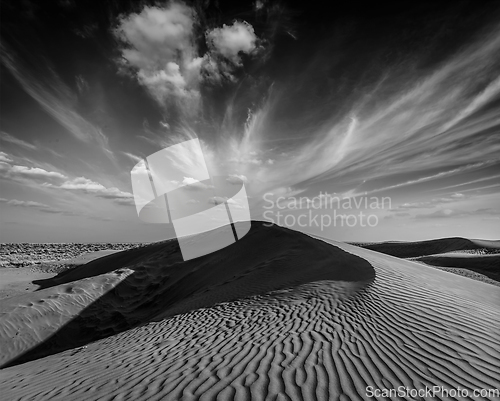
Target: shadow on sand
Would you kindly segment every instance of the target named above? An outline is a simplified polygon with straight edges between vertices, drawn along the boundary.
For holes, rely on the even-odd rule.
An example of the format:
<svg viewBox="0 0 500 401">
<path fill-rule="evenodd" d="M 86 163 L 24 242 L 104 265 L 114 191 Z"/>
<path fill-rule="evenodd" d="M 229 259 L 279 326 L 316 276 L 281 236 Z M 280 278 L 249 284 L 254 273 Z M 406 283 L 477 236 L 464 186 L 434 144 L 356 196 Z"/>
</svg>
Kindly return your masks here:
<svg viewBox="0 0 500 401">
<path fill-rule="evenodd" d="M 51 279 L 36 281 L 41 290 L 60 288 L 78 295 L 80 282 L 85 279 L 95 280 L 103 274 L 122 274 L 124 270 L 129 272 L 125 278 L 95 301 L 83 307 L 77 316 L 55 330 L 41 342 L 21 350 L 1 368 L 9 367 L 85 345 L 152 321 L 157 321 L 198 308 L 211 306 L 215 304 L 322 280 L 331 280 L 352 283 L 353 288 L 362 288 L 372 282 L 375 276 L 374 268 L 364 259 L 301 233 L 277 226 L 266 227 L 263 222 L 252 222 L 251 230 L 245 237 L 228 247 L 207 255 L 184 262 L 182 258 L 177 240 L 167 240 L 103 257 L 59 274 Z"/>
</svg>

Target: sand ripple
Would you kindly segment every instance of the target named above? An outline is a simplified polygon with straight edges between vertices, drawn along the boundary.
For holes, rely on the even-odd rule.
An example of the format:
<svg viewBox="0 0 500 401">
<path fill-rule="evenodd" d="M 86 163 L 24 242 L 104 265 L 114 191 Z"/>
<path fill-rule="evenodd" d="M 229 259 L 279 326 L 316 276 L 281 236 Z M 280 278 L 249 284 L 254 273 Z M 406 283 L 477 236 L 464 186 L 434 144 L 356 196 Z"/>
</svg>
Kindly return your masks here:
<svg viewBox="0 0 500 401">
<path fill-rule="evenodd" d="M 0 371 L 1 390 L 8 400 L 118 400 L 363 400 L 367 386 L 390 389 L 404 386 L 414 389 L 437 386 L 448 388 L 486 389 L 500 388 L 498 369 L 500 363 L 500 290 L 496 287 L 349 245 L 337 244 L 340 248 L 366 259 L 376 270 L 376 279 L 370 282 L 354 282 L 320 279 L 246 298 L 197 309 L 126 331 L 87 345 Z"/>
</svg>

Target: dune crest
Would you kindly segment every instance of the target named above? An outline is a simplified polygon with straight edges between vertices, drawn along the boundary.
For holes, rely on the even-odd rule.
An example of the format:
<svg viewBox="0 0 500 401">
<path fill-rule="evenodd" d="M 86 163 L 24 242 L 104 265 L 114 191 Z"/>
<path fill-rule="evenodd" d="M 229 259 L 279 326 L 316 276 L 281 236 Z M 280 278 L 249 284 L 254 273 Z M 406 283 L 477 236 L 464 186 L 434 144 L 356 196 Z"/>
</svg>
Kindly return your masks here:
<svg viewBox="0 0 500 401">
<path fill-rule="evenodd" d="M 165 241 L 109 255 L 63 272 L 51 279 L 36 281 L 43 289 L 37 292 L 7 299 L 0 304 L 0 364 L 12 365 L 83 345 L 153 320 L 158 320 L 199 308 L 209 307 L 219 302 L 224 302 L 320 280 L 331 280 L 355 283 L 364 283 L 374 278 L 374 269 L 365 260 L 307 236 L 281 227 L 267 227 L 262 224 L 254 224 L 251 231 L 241 240 L 229 248 L 184 263 L 176 240 Z M 359 286 L 351 284 L 352 289 Z"/>
</svg>

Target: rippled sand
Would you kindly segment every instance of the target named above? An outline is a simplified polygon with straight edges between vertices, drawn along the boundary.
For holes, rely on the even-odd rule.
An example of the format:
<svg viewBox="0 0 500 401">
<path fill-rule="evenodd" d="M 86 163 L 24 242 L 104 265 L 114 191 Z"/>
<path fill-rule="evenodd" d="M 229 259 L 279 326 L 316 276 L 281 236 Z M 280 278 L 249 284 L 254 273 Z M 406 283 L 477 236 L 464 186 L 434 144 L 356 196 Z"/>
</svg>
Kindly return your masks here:
<svg viewBox="0 0 500 401">
<path fill-rule="evenodd" d="M 0 371 L 1 391 L 8 400 L 86 400 L 107 399 L 150 400 L 365 400 L 366 387 L 383 388 L 444 386 L 449 388 L 486 389 L 500 387 L 497 370 L 500 363 L 500 288 L 351 245 L 324 241 L 276 226 L 269 228 L 254 222 L 251 232 L 236 244 L 213 254 L 182 263 L 176 241 L 169 241 L 111 255 L 70 271 L 58 278 L 39 283 L 47 288 L 37 292 L 0 301 L 0 353 L 6 368 Z"/>
</svg>

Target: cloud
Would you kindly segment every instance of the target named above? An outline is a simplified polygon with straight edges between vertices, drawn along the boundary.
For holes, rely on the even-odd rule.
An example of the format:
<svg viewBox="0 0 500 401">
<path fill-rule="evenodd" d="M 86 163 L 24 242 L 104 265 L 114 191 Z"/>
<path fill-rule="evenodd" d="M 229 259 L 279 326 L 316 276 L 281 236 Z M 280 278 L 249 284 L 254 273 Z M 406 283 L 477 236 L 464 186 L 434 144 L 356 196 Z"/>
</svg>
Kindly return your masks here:
<svg viewBox="0 0 500 401">
<path fill-rule="evenodd" d="M 127 192 L 124 192 L 115 187 L 107 188 L 101 184 L 84 177 L 79 177 L 66 181 L 57 187 L 61 189 L 72 190 L 79 190 L 85 192 L 83 193 L 91 194 L 97 197 L 102 198 L 116 200 L 120 200 L 123 205 L 123 201 L 128 204 L 128 200 L 133 200 L 133 195 Z"/>
<path fill-rule="evenodd" d="M 89 85 L 82 75 L 77 75 L 75 78 L 77 89 L 80 94 L 81 94 L 89 90 Z"/>
<path fill-rule="evenodd" d="M 70 216 L 74 216 L 79 215 L 75 213 L 55 208 L 45 204 L 37 202 L 31 201 L 23 201 L 14 199 L 9 200 L 4 198 L 0 198 L 0 203 L 4 203 L 10 206 L 17 207 L 30 208 L 38 210 L 45 213 L 56 214 L 60 214 Z"/>
<path fill-rule="evenodd" d="M 138 14 L 131 14 L 120 19 L 114 34 L 124 45 L 121 52 L 125 67 L 134 72 L 139 83 L 145 86 L 153 97 L 161 103 L 178 98 L 189 98 L 196 99 L 199 95 L 198 89 L 199 75 L 202 59 L 197 57 L 193 34 L 193 28 L 196 21 L 196 15 L 193 9 L 182 3 L 176 2 L 169 2 L 166 7 L 146 7 Z"/>
<path fill-rule="evenodd" d="M 5 42 L 0 46 L 2 62 L 30 96 L 38 102 L 42 108 L 63 126 L 77 139 L 84 142 L 96 142 L 109 158 L 113 159 L 113 154 L 109 148 L 108 138 L 99 127 L 95 126 L 80 115 L 75 109 L 76 97 L 53 70 L 49 68 L 50 75 L 44 77 L 43 81 L 35 79 L 32 75 L 16 58 L 13 52 L 7 49 Z M 29 144 L 17 142 L 17 144 L 29 148 Z"/>
<path fill-rule="evenodd" d="M 241 54 L 255 54 L 259 49 L 257 45 L 258 39 L 252 26 L 246 22 L 239 22 L 205 31 L 205 38 L 208 50 L 202 55 L 196 43 L 195 32 L 201 25 L 195 9 L 181 2 L 171 1 L 164 6 L 145 6 L 141 12 L 121 17 L 114 32 L 115 37 L 122 43 L 120 67 L 122 71 L 132 74 L 140 84 L 144 86 L 152 97 L 162 105 L 181 104 L 183 113 L 192 114 L 197 111 L 200 98 L 200 85 L 205 82 L 220 83 L 224 78 L 233 82 L 237 80 L 233 75 L 234 70 L 242 66 Z"/>
<path fill-rule="evenodd" d="M 8 160 L 0 160 L 0 171 L 3 175 L 3 177 L 24 184 L 37 183 L 35 184 L 45 183 L 49 185 L 57 185 L 65 180 L 69 179 L 65 174 L 54 171 L 49 171 L 43 168 L 37 167 L 32 167 L 21 165 L 17 165 L 11 164 L 12 160 L 6 159 Z"/>
<path fill-rule="evenodd" d="M 49 178 L 62 179 L 66 177 L 62 174 L 57 172 L 53 172 L 47 171 L 41 168 L 35 167 L 30 167 L 17 165 L 13 165 L 10 171 L 11 173 L 16 174 L 27 177 L 34 178 L 48 179 Z"/>
<path fill-rule="evenodd" d="M 389 215 L 384 216 L 384 220 L 393 220 L 397 217 L 409 217 L 410 215 L 410 213 L 402 212 L 398 213 L 397 213 Z"/>
<path fill-rule="evenodd" d="M 131 46 L 122 50 L 123 57 L 133 66 L 139 69 L 156 69 L 168 62 L 176 59 L 179 51 L 185 51 L 191 48 L 194 14 L 191 8 L 181 3 L 170 2 L 166 8 L 154 7 L 145 7 L 140 14 L 131 14 L 127 17 L 121 19 L 115 33 L 120 39 Z"/>
<path fill-rule="evenodd" d="M 498 153 L 500 149 L 500 138 L 497 134 L 499 121 L 493 104 L 500 94 L 499 70 L 500 34 L 497 26 L 475 41 L 463 46 L 457 53 L 428 69 L 411 68 L 409 73 L 387 67 L 379 80 L 353 82 L 345 87 L 349 89 L 348 96 L 342 96 L 341 88 L 330 88 L 332 95 L 321 98 L 321 102 L 299 112 L 296 117 L 278 119 L 287 112 L 286 106 L 301 102 L 302 89 L 317 83 L 311 77 L 331 61 L 331 55 L 326 52 L 310 62 L 310 68 L 289 85 L 284 85 L 269 91 L 266 101 L 252 115 L 243 134 L 231 136 L 231 148 L 226 157 L 231 161 L 250 160 L 250 151 L 266 152 L 266 158 L 274 161 L 273 165 L 240 165 L 239 172 L 246 175 L 252 184 L 248 189 L 251 194 L 266 192 L 277 186 L 309 186 L 334 182 L 338 185 L 357 187 L 362 179 L 366 181 L 364 188 L 371 193 L 380 191 L 399 190 L 413 186 L 442 182 L 448 185 L 451 177 L 498 165 Z M 271 143 L 277 145 L 273 151 L 268 151 Z M 409 59 L 405 63 L 413 68 L 413 61 Z M 288 156 L 281 155 L 285 150 Z"/>
<path fill-rule="evenodd" d="M 66 181 L 58 187 L 60 188 L 73 190 L 80 189 L 86 191 L 95 191 L 104 188 L 102 185 L 84 177 L 79 177 L 74 179 Z"/>
<path fill-rule="evenodd" d="M 9 163 L 13 161 L 14 160 L 10 159 L 7 153 L 0 151 L 0 162 L 7 163 Z"/>
<path fill-rule="evenodd" d="M 497 174 L 492 176 L 484 177 L 470 181 L 465 182 L 458 184 L 442 187 L 440 188 L 443 189 L 455 188 L 458 187 L 465 186 L 482 182 L 492 180 L 498 180 L 500 177 L 500 175 Z"/>
<path fill-rule="evenodd" d="M 261 160 L 257 158 L 240 156 L 241 157 L 232 157 L 231 159 L 227 160 L 232 163 L 246 164 L 257 165 L 261 165 L 263 164 L 262 160 Z"/>
<path fill-rule="evenodd" d="M 260 0 L 256 0 L 254 4 L 255 11 L 256 10 L 260 10 L 264 8 L 265 2 Z"/>
<path fill-rule="evenodd" d="M 188 88 L 188 85 L 185 79 L 181 74 L 179 65 L 174 62 L 168 62 L 163 70 L 159 70 L 150 72 L 138 70 L 137 76 L 140 83 L 147 87 L 154 97 L 162 103 L 170 96 L 181 97 L 198 97 L 198 92 Z"/>
<path fill-rule="evenodd" d="M 223 204 L 229 198 L 223 197 L 212 197 L 208 199 L 208 203 L 210 203 L 216 205 Z"/>
<path fill-rule="evenodd" d="M 144 160 L 140 157 L 130 153 L 126 152 L 120 152 L 132 160 L 136 162 L 140 162 Z"/>
<path fill-rule="evenodd" d="M 425 176 L 417 179 L 410 180 L 393 185 L 385 187 L 380 188 L 370 191 L 371 193 L 385 191 L 408 186 L 419 184 L 431 181 L 445 178 L 451 176 L 463 173 L 467 171 L 476 170 L 493 164 L 497 161 L 491 160 L 493 161 L 480 162 L 469 164 L 450 170 L 447 169 L 438 173 L 430 175 Z"/>
<path fill-rule="evenodd" d="M 31 150 L 37 150 L 37 147 L 25 141 L 15 137 L 1 130 L 0 135 L 0 139 L 3 141 L 11 143 L 25 148 Z"/>
<path fill-rule="evenodd" d="M 221 28 L 216 28 L 206 33 L 207 41 L 213 52 L 219 54 L 228 59 L 234 64 L 238 66 L 241 65 L 241 61 L 240 52 L 250 54 L 256 49 L 256 42 L 257 38 L 253 28 L 250 24 L 244 21 L 242 22 L 235 21 L 232 26 L 225 25 Z"/>
<path fill-rule="evenodd" d="M 182 182 L 183 185 L 187 185 L 198 184 L 199 182 L 199 181 L 193 178 L 189 177 L 184 177 L 183 181 Z"/>
<path fill-rule="evenodd" d="M 391 211 L 400 211 L 412 209 L 434 208 L 443 204 L 451 203 L 460 201 L 466 199 L 466 195 L 459 193 L 454 193 L 447 197 L 437 198 L 432 199 L 428 201 L 404 203 L 395 208 L 389 210 Z"/>
<path fill-rule="evenodd" d="M 182 188 L 190 190 L 190 189 L 197 190 L 213 188 L 213 187 L 214 186 L 205 184 L 193 178 L 189 177 L 184 177 L 183 181 L 182 182 L 183 187 Z M 178 185 L 178 182 L 174 181 L 170 181 L 173 183 L 177 185 Z"/>
<path fill-rule="evenodd" d="M 227 204 L 232 204 L 236 205 L 236 203 L 232 198 L 215 196 L 216 197 L 210 197 L 207 202 L 215 205 L 223 204 L 225 202 L 229 203 Z"/>
<path fill-rule="evenodd" d="M 98 30 L 98 24 L 96 23 L 92 23 L 90 24 L 86 24 L 81 27 L 83 28 L 74 28 L 73 32 L 80 37 L 85 39 L 93 37 Z"/>
<path fill-rule="evenodd" d="M 247 183 L 248 181 L 247 177 L 243 175 L 238 175 L 234 174 L 236 175 L 231 175 L 225 180 L 228 182 L 232 184 L 236 184 Z"/>
<path fill-rule="evenodd" d="M 0 173 L 3 173 L 4 177 L 24 184 L 28 184 L 33 183 L 44 188 L 59 189 L 74 191 L 80 191 L 101 198 L 110 199 L 120 204 L 133 204 L 133 195 L 127 192 L 122 191 L 115 187 L 108 188 L 99 183 L 84 177 L 71 178 L 61 173 L 52 171 L 48 171 L 42 168 L 17 165 L 11 165 L 11 164 L 0 160 Z"/>
<path fill-rule="evenodd" d="M 35 181 L 42 181 L 44 182 L 49 181 L 56 182 L 67 178 L 65 175 L 58 172 L 47 171 L 47 170 L 37 167 L 32 167 L 17 165 L 12 165 L 8 163 L 4 162 L 0 162 L 0 172 L 4 173 L 4 176 L 13 180 L 22 180 L 27 179 Z"/>
<path fill-rule="evenodd" d="M 462 217 L 466 216 L 487 215 L 497 216 L 500 215 L 500 211 L 495 209 L 489 208 L 485 208 L 469 211 L 450 209 L 441 209 L 435 212 L 428 214 L 420 214 L 415 216 L 416 219 L 433 219 L 437 218 L 439 219 L 443 218 Z"/>
<path fill-rule="evenodd" d="M 463 190 L 463 192 L 484 192 L 484 190 L 491 189 L 499 188 L 500 190 L 500 183 L 495 183 L 497 184 L 483 186 L 479 187 L 471 188 L 472 189 Z M 499 191 L 492 191 L 490 192 L 496 193 Z"/>
<path fill-rule="evenodd" d="M 215 28 L 206 32 L 206 39 L 209 50 L 204 56 L 202 66 L 202 72 L 204 80 L 213 84 L 222 82 L 224 80 L 231 82 L 237 82 L 234 72 L 243 65 L 241 55 L 243 53 L 250 55 L 256 55 L 264 47 L 257 47 L 258 38 L 255 34 L 253 27 L 249 23 L 236 21 L 231 26 L 225 25 L 221 28 Z"/>
</svg>

